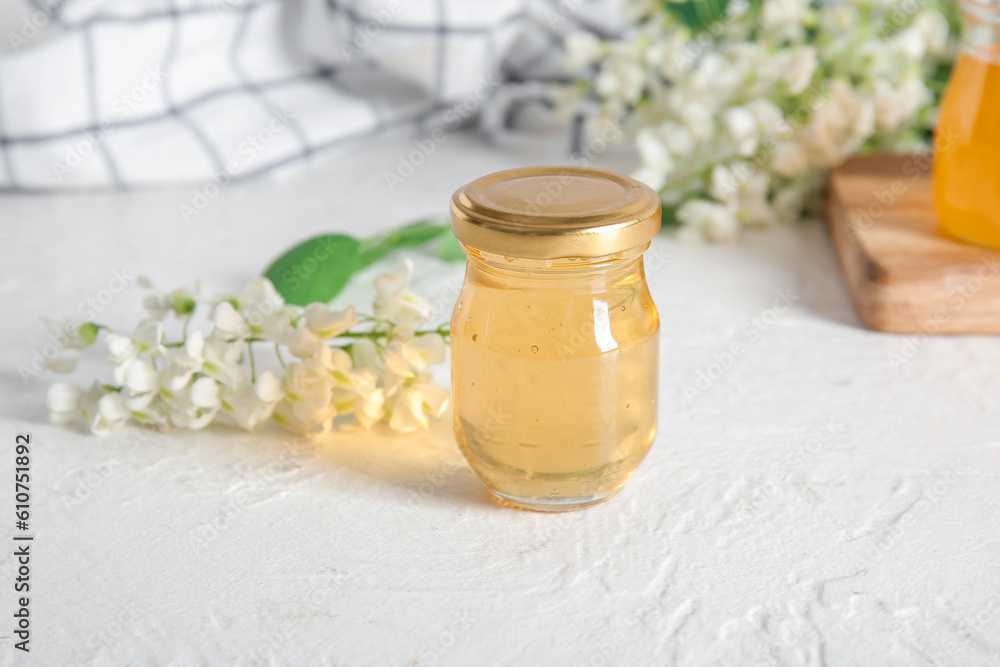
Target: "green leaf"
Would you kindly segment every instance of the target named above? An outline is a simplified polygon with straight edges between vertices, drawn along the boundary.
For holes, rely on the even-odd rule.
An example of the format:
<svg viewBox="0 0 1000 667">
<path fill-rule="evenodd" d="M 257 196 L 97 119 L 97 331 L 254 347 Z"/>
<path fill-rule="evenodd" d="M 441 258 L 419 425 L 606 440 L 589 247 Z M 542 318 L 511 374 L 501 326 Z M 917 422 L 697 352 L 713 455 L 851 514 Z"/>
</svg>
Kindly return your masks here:
<svg viewBox="0 0 1000 667">
<path fill-rule="evenodd" d="M 439 219 L 426 218 L 404 226 L 396 230 L 375 236 L 361 241 L 358 256 L 358 268 L 364 268 L 381 259 L 394 250 L 400 248 L 421 246 L 441 236 L 450 230 L 450 226 Z"/>
<path fill-rule="evenodd" d="M 673 227 L 681 225 L 679 221 L 676 217 L 676 213 L 679 208 L 679 205 L 672 205 L 662 204 L 661 211 L 661 228 Z"/>
<path fill-rule="evenodd" d="M 715 23 L 726 22 L 726 14 L 731 0 L 688 0 L 684 2 L 678 2 L 674 0 L 664 0 L 661 4 L 662 9 L 671 14 L 679 21 L 696 33 L 706 30 Z M 751 6 L 758 6 L 762 4 L 762 0 L 747 0 Z"/>
<path fill-rule="evenodd" d="M 466 256 L 464 251 L 449 226 L 449 228 L 446 233 L 441 236 L 438 248 L 438 254 L 441 259 L 448 261 L 460 261 L 465 260 Z"/>
<path fill-rule="evenodd" d="M 101 327 L 94 323 L 88 322 L 79 326 L 77 330 L 77 335 L 86 346 L 93 344 L 96 340 Z"/>
<path fill-rule="evenodd" d="M 341 292 L 355 271 L 360 268 L 359 257 L 361 245 L 357 239 L 342 234 L 332 234 L 312 238 L 294 247 L 275 260 L 264 274 L 274 285 L 287 303 L 304 306 L 314 302 L 328 302 Z"/>
</svg>

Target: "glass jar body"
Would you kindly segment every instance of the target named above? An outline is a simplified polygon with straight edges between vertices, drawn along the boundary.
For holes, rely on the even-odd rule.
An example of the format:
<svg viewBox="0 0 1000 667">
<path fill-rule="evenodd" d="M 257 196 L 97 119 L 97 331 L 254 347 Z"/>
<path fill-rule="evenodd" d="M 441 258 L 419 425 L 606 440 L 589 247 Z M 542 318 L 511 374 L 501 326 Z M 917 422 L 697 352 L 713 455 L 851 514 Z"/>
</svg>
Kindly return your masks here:
<svg viewBox="0 0 1000 667">
<path fill-rule="evenodd" d="M 1000 4 L 994 0 L 962 0 L 964 26 L 961 49 L 954 65 L 939 113 L 935 140 L 934 197 L 942 232 L 961 239 L 1000 248 L 1000 125 L 996 120 L 1000 115 Z"/>
<path fill-rule="evenodd" d="M 582 260 L 530 260 L 490 256 L 470 248 L 465 280 L 451 323 L 453 414 L 457 442 L 475 472 L 498 498 L 521 508 L 552 511 L 576 509 L 610 497 L 624 485 L 649 450 L 657 429 L 659 318 L 646 283 L 641 254 L 646 246 L 611 257 Z"/>
</svg>

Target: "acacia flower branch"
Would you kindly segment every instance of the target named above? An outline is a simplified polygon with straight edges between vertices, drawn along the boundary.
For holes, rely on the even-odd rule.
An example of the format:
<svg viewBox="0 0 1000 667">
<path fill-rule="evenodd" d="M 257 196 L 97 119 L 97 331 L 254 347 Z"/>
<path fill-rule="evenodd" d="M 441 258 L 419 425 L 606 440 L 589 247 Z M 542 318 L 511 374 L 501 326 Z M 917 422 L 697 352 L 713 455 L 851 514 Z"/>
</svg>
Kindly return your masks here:
<svg viewBox="0 0 1000 667">
<path fill-rule="evenodd" d="M 216 421 L 251 430 L 272 422 L 305 435 L 316 436 L 330 432 L 335 425 L 353 421 L 366 429 L 381 421 L 397 432 L 407 432 L 424 428 L 448 408 L 448 390 L 432 384 L 429 366 L 445 361 L 448 330 L 446 323 L 434 329 L 416 328 L 430 318 L 431 304 L 409 291 L 413 265 L 406 259 L 397 271 L 375 278 L 374 315 L 358 315 L 352 305 L 338 312 L 319 302 L 303 307 L 287 304 L 267 278 L 256 278 L 237 295 L 208 296 L 197 283 L 166 294 L 154 291 L 142 301 L 147 313 L 130 338 L 90 322 L 78 328 L 72 351 L 53 371 L 70 372 L 84 350 L 95 342 L 101 329 L 108 331 L 105 340 L 113 367 L 111 383 L 93 382 L 87 390 L 65 382 L 53 384 L 47 395 L 51 420 L 60 424 L 81 418 L 96 435 L 110 433 L 130 422 L 168 428 L 200 429 Z M 274 345 L 276 365 L 260 373 L 252 344 L 267 341 Z M 197 308 L 207 307 L 213 325 L 209 331 L 189 330 Z M 172 319 L 180 324 L 181 341 L 165 343 L 163 331 Z M 339 339 L 351 341 L 340 348 L 331 344 Z M 361 323 L 371 329 L 355 329 Z M 139 283 L 151 289 L 148 280 Z"/>
</svg>

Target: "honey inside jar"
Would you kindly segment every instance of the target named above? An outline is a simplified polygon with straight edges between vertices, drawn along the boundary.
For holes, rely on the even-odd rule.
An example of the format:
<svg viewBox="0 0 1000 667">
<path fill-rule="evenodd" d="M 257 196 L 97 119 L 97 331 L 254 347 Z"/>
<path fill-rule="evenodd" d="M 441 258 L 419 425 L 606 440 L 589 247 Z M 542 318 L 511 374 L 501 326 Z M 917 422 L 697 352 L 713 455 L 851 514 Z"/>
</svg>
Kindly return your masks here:
<svg viewBox="0 0 1000 667">
<path fill-rule="evenodd" d="M 1000 248 L 1000 52 L 995 48 L 986 53 L 964 53 L 956 64 L 939 114 L 935 173 L 935 201 L 943 231 L 956 237 Z"/>
<path fill-rule="evenodd" d="M 454 416 L 461 449 L 474 468 L 497 493 L 514 498 L 572 498 L 609 495 L 622 486 L 649 450 L 656 433 L 658 366 L 658 317 L 646 286 L 639 257 L 615 260 L 598 269 L 584 265 L 571 268 L 549 268 L 542 279 L 520 276 L 519 267 L 526 260 L 514 260 L 506 266 L 472 257 L 471 269 L 452 321 Z"/>
<path fill-rule="evenodd" d="M 560 234 L 573 226 L 547 225 L 565 209 L 580 205 L 603 210 L 636 193 L 623 192 L 622 182 L 631 189 L 631 179 L 618 176 L 613 188 L 586 182 L 587 172 L 580 182 L 567 181 L 552 202 L 530 195 L 544 183 L 519 184 L 527 213 L 509 226 L 523 235 L 536 232 L 534 239 L 477 237 L 456 225 L 456 236 L 471 236 L 494 252 L 464 242 L 468 258 L 466 277 L 451 323 L 453 414 L 456 439 L 469 464 L 497 497 L 518 507 L 540 510 L 576 509 L 610 497 L 626 483 L 653 443 L 657 426 L 659 319 L 646 283 L 641 255 L 659 224 L 658 200 L 651 191 L 640 191 L 645 210 L 634 216 L 635 225 L 655 214 L 655 225 L 648 223 L 634 236 L 618 237 L 588 245 L 599 238 L 600 228 L 588 240 Z M 523 204 L 492 189 L 490 203 L 513 211 Z M 541 258 L 494 251 L 498 250 L 535 255 L 587 251 L 591 256 Z M 598 255 L 604 249 L 618 250 L 610 254 Z"/>
<path fill-rule="evenodd" d="M 941 229 L 946 234 L 979 244 L 1000 248 L 1000 4 L 993 0 L 959 0 L 963 21 L 960 51 L 954 64 L 939 111 L 935 135 L 934 196 Z"/>
</svg>

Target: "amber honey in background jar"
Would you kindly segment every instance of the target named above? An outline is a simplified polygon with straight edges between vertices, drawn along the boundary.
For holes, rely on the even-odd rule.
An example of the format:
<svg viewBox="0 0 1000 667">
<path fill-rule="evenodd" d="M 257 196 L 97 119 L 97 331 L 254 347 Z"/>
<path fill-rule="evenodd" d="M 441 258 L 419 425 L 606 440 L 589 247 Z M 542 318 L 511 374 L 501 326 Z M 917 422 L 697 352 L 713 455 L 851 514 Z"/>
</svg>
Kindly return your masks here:
<svg viewBox="0 0 1000 667">
<path fill-rule="evenodd" d="M 1000 0 L 961 0 L 964 23 L 961 47 L 942 101 L 937 124 L 934 175 L 935 203 L 943 232 L 961 239 L 1000 248 Z"/>
<path fill-rule="evenodd" d="M 455 192 L 451 205 L 452 226 L 468 257 L 465 281 L 451 320 L 453 415 L 457 441 L 470 466 L 499 499 L 521 508 L 553 511 L 577 509 L 610 497 L 624 485 L 652 446 L 657 427 L 659 352 L 659 317 L 646 283 L 642 255 L 660 226 L 659 198 L 652 189 L 628 177 L 602 170 L 568 167 L 540 167 L 505 171 L 482 177 Z"/>
</svg>

